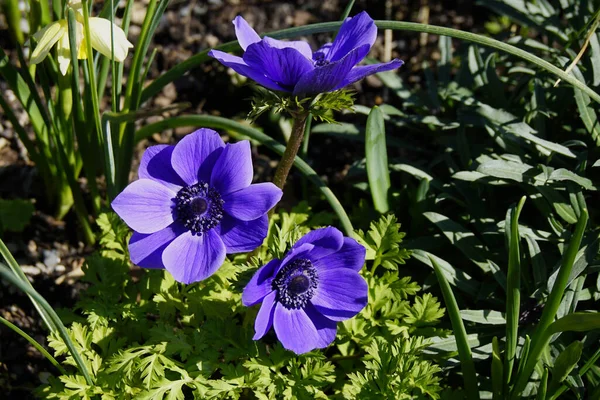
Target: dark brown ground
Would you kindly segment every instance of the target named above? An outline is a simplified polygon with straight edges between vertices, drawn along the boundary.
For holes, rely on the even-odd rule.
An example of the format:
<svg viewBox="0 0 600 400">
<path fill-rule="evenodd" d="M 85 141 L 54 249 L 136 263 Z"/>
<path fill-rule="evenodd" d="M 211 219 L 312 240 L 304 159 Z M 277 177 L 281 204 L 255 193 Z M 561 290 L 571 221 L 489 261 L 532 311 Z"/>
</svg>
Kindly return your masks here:
<svg viewBox="0 0 600 400">
<path fill-rule="evenodd" d="M 79 240 L 73 214 L 69 214 L 63 221 L 57 221 L 49 215 L 43 200 L 41 183 L 22 146 L 16 138 L 9 122 L 0 113 L 0 198 L 10 199 L 15 198 L 34 199 L 37 211 L 30 224 L 22 234 L 6 234 L 2 237 L 37 289 L 55 307 L 73 308 L 80 286 L 77 282 L 84 256 L 94 250 L 84 246 Z M 261 1 L 218 0 L 204 1 L 200 0 L 174 1 L 168 8 L 154 40 L 158 53 L 150 75 L 155 77 L 199 51 L 235 39 L 231 20 L 240 13 L 259 33 L 312 23 L 338 20 L 347 2 L 335 0 Z M 248 111 L 251 92 L 246 88 L 234 89 L 224 69 L 216 63 L 207 63 L 170 85 L 151 101 L 153 106 L 164 106 L 177 102 L 190 102 L 193 106 L 185 113 L 209 113 L 235 118 L 243 117 Z M 56 372 L 42 356 L 22 338 L 0 324 L 0 398 L 32 398 L 31 392 L 48 374 Z M 406 0 L 392 0 L 392 19 L 430 23 L 479 32 L 487 16 L 486 11 L 473 6 L 474 1 Z M 361 148 L 338 143 L 324 137 L 314 138 L 309 155 L 313 167 L 334 185 L 342 180 L 349 165 L 358 158 L 363 157 Z M 438 58 L 437 37 L 408 33 L 394 32 L 393 55 L 407 62 L 400 72 L 407 81 L 419 85 L 421 61 Z M 0 280 L 0 315 L 17 325 L 41 343 L 45 343 L 46 332 L 27 298 Z M 361 83 L 358 104 L 371 105 L 383 95 L 380 82 L 374 77 Z M 365 10 L 375 19 L 386 19 L 385 0 L 375 1 L 356 1 L 353 13 Z M 255 153 L 255 163 L 262 179 L 268 179 L 277 157 L 260 149 L 261 154 Z M 143 2 L 136 1 L 129 39 L 135 43 L 145 11 Z M 154 136 L 151 141 L 173 142 L 190 129 L 175 129 Z M 0 45 L 10 54 L 11 49 L 4 20 L 0 19 Z M 383 48 L 381 35 L 370 56 L 381 58 Z M 0 80 L 0 89 L 10 98 L 5 82 Z M 328 38 L 310 38 L 315 46 Z M 138 156 L 147 145 L 138 145 Z M 24 126 L 28 119 L 20 112 Z"/>
</svg>

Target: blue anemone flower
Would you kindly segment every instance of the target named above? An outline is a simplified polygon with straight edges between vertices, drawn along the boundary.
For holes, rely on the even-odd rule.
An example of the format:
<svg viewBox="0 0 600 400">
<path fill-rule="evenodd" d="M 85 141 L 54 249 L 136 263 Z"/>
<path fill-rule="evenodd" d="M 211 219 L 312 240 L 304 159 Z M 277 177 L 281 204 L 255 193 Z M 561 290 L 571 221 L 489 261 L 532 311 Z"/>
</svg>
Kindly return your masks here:
<svg viewBox="0 0 600 400">
<path fill-rule="evenodd" d="M 365 261 L 366 249 L 351 238 L 344 237 L 340 231 L 332 227 L 327 227 L 309 232 L 297 242 L 282 260 L 274 259 L 258 270 L 243 291 L 242 301 L 245 306 L 251 306 L 263 302 L 256 318 L 254 340 L 260 339 L 273 327 L 278 338 L 285 348 L 299 354 L 318 348 L 327 347 L 335 339 L 337 322 L 351 318 L 361 311 L 366 305 L 368 300 L 368 285 L 359 272 Z"/>
<path fill-rule="evenodd" d="M 208 54 L 239 73 L 272 90 L 290 92 L 296 96 L 306 96 L 340 89 L 374 73 L 396 69 L 402 65 L 403 61 L 397 59 L 384 63 L 362 66 L 356 66 L 369 52 L 376 39 L 377 29 L 374 22 L 365 11 L 355 16 L 347 18 L 343 23 L 334 41 L 326 44 L 313 53 L 308 43 L 301 41 L 281 41 L 267 37 L 261 38 L 240 15 L 233 20 L 237 38 L 244 52 L 242 58 L 212 49 Z"/>
<path fill-rule="evenodd" d="M 126 187 L 112 202 L 112 208 L 134 232 L 129 243 L 130 258 L 135 264 L 145 268 L 166 268 L 178 282 L 190 283 L 202 280 L 210 276 L 223 264 L 226 254 L 250 251 L 261 245 L 268 231 L 268 221 L 267 212 L 281 199 L 282 191 L 271 183 L 251 184 L 253 173 L 250 143 L 246 141 L 225 145 L 218 133 L 210 129 L 200 129 L 185 137 L 175 146 L 160 145 L 149 147 L 143 155 L 139 169 L 139 179 Z"/>
</svg>

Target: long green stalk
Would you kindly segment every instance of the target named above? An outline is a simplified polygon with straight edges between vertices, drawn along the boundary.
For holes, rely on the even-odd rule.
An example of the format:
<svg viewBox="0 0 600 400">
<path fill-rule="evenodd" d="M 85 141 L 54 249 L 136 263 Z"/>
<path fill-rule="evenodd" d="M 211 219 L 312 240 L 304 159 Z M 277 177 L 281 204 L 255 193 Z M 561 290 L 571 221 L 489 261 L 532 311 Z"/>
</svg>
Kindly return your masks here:
<svg viewBox="0 0 600 400">
<path fill-rule="evenodd" d="M 512 392 L 512 398 L 516 399 L 524 389 L 550 337 L 548 333 L 548 329 L 553 322 L 561 302 L 565 290 L 568 284 L 569 277 L 584 234 L 588 219 L 588 210 L 583 208 L 568 247 L 563 257 L 563 261 L 551 292 L 548 298 L 541 317 L 531 341 L 531 349 L 528 355 L 525 366 L 517 378 L 517 381 Z"/>
<path fill-rule="evenodd" d="M 0 263 L 0 276 L 14 285 L 34 299 L 46 312 L 57 328 L 58 333 L 65 343 L 86 381 L 90 386 L 94 384 L 93 380 L 83 360 L 77 350 L 60 318 L 46 300 L 36 291 L 29 285 L 26 284 L 13 275 L 9 269 Z"/>
<path fill-rule="evenodd" d="M 86 47 L 85 49 L 87 58 L 86 60 L 88 75 L 88 84 L 87 91 L 90 95 L 92 103 L 92 112 L 94 121 L 93 121 L 97 139 L 97 143 L 103 148 L 106 154 L 106 145 L 104 141 L 101 128 L 100 113 L 99 101 L 97 89 L 96 74 L 94 63 L 93 53 L 91 44 L 91 40 L 85 40 Z M 83 0 L 83 13 L 85 37 L 91 39 L 91 35 L 89 23 L 89 6 L 87 0 Z"/>
<path fill-rule="evenodd" d="M 572 75 L 566 73 L 561 69 L 533 54 L 514 46 L 485 36 L 455 29 L 432 25 L 399 21 L 375 21 L 378 28 L 395 30 L 420 32 L 451 37 L 479 44 L 510 54 L 527 61 L 541 68 L 580 89 L 597 102 L 600 103 L 600 95 Z M 161 91 L 163 87 L 202 63 L 212 59 L 207 54 L 209 50 L 205 50 L 177 65 L 153 81 L 142 93 L 141 101 L 144 102 Z M 337 31 L 342 22 L 329 22 L 303 26 L 267 33 L 267 36 L 278 39 L 288 39 L 312 34 Z M 240 51 L 238 42 L 229 42 L 216 48 L 223 51 Z"/>
<path fill-rule="evenodd" d="M 84 171 L 90 190 L 94 214 L 98 215 L 101 207 L 100 197 L 96 180 L 96 158 L 94 153 L 90 151 L 90 140 L 88 137 L 89 133 L 85 130 L 85 117 L 81 95 L 79 88 L 79 67 L 77 55 L 76 36 L 76 21 L 75 12 L 71 7 L 68 11 L 68 24 L 70 48 L 70 52 L 72 68 L 71 78 L 73 106 L 74 110 L 72 114 L 73 128 L 82 157 L 81 158 L 84 164 Z"/>
<path fill-rule="evenodd" d="M 291 168 L 302 143 L 304 134 L 306 121 L 309 115 L 309 111 L 307 109 L 292 116 L 294 121 L 289 139 L 284 152 L 275 172 L 273 182 L 279 188 L 283 189 L 288 175 Z"/>
<path fill-rule="evenodd" d="M 176 127 L 189 126 L 201 126 L 216 129 L 225 129 L 251 138 L 259 142 L 282 156 L 286 147 L 258 130 L 251 127 L 222 117 L 199 115 L 192 115 L 169 118 L 143 127 L 137 131 L 135 136 L 136 142 L 164 129 Z M 345 232 L 348 236 L 354 236 L 354 231 L 348 215 L 339 201 L 329 187 L 323 182 L 315 171 L 304 161 L 297 156 L 294 161 L 294 166 L 312 182 L 321 192 L 327 200 L 338 217 Z"/>
<path fill-rule="evenodd" d="M 440 286 L 448 314 L 450 319 L 458 350 L 461 368 L 463 373 L 464 385 L 468 399 L 480 399 L 477 384 L 477 378 L 474 364 L 470 347 L 469 348 L 468 338 L 456 299 L 448 282 L 442 271 L 441 267 L 433 257 L 429 257 L 435 272 L 436 277 Z"/>
<path fill-rule="evenodd" d="M 158 23 L 168 4 L 169 0 L 150 0 L 146 11 L 146 15 L 143 23 L 131 66 L 125 90 L 123 112 L 137 111 L 141 102 L 140 100 L 145 77 L 142 72 L 144 62 L 153 34 L 157 27 Z M 115 187 L 114 192 L 118 192 L 124 188 L 128 182 L 129 172 L 133 155 L 135 128 L 134 123 L 128 123 L 119 127 L 118 134 L 114 134 L 116 170 L 118 174 L 115 179 Z"/>
</svg>

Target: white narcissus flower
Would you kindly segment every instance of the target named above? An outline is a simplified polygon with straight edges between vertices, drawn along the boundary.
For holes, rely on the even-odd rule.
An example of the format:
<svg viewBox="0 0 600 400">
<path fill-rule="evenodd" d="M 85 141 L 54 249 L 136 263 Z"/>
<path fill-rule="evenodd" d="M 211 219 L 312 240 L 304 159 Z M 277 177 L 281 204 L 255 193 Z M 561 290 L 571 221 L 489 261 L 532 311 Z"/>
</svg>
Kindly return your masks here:
<svg viewBox="0 0 600 400">
<path fill-rule="evenodd" d="M 38 43 L 31 56 L 31 63 L 36 64 L 41 62 L 47 55 L 52 47 L 56 44 L 60 72 L 65 75 L 71 61 L 68 28 L 68 23 L 66 19 L 62 19 L 50 24 L 33 35 L 33 37 Z M 90 41 L 93 48 L 105 56 L 112 59 L 111 42 L 111 26 L 114 39 L 114 59 L 120 63 L 127 57 L 128 49 L 134 46 L 128 41 L 124 32 L 121 28 L 104 18 L 89 17 Z M 76 12 L 76 42 L 78 59 L 87 59 L 81 0 L 73 0 L 68 3 Z"/>
</svg>

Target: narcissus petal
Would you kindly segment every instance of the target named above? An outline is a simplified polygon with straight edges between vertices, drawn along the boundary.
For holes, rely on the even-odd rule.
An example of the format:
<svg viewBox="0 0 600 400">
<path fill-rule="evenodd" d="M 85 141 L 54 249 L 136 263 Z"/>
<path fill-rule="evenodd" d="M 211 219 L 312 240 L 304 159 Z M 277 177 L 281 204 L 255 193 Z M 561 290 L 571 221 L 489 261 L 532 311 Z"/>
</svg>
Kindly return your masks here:
<svg viewBox="0 0 600 400">
<path fill-rule="evenodd" d="M 108 20 L 103 18 L 95 18 L 89 18 L 90 40 L 93 48 L 95 49 L 105 56 L 112 59 L 111 38 L 111 27 L 112 27 L 114 46 L 114 59 L 119 62 L 122 62 L 127 57 L 128 49 L 133 47 L 133 44 L 128 41 L 124 32 L 122 29 Z"/>
<path fill-rule="evenodd" d="M 59 20 L 47 26 L 32 36 L 38 43 L 31 55 L 30 63 L 35 64 L 40 63 L 47 55 L 53 46 L 64 36 L 68 37 L 67 20 Z"/>
</svg>

